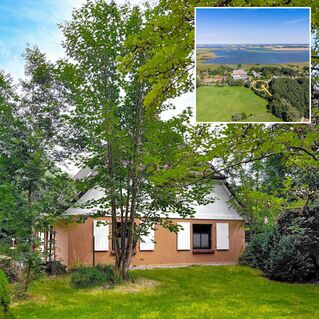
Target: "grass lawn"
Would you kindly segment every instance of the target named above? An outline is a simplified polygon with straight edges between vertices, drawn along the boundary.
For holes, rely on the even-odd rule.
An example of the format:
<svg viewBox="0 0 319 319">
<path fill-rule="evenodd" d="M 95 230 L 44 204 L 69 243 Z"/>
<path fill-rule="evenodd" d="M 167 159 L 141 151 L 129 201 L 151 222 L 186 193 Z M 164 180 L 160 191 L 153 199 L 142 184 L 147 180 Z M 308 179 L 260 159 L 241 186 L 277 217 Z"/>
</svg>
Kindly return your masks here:
<svg viewBox="0 0 319 319">
<path fill-rule="evenodd" d="M 267 101 L 255 94 L 250 89 L 239 86 L 228 86 L 222 87 L 204 86 L 196 89 L 196 120 L 200 122 L 228 122 L 232 121 L 231 117 L 236 113 L 245 112 L 248 116 L 252 113 L 252 116 L 247 118 L 244 122 L 282 122 L 282 120 L 271 113 L 267 113 Z"/>
<path fill-rule="evenodd" d="M 319 286 L 313 285 L 287 284 L 271 281 L 261 276 L 260 272 L 249 268 L 237 266 L 201 267 L 200 266 L 185 268 L 142 270 L 134 271 L 138 283 L 143 277 L 146 284 L 140 283 L 123 286 L 110 290 L 102 289 L 78 290 L 70 288 L 68 284 L 68 276 L 46 279 L 32 286 L 30 299 L 13 305 L 12 310 L 17 319 L 54 319 L 77 319 L 92 318 L 96 319 L 115 318 L 142 318 L 147 319 L 158 318 L 162 319 L 175 318 L 183 319 L 188 318 L 216 318 L 220 319 L 227 318 L 235 319 L 288 318 L 312 319 L 319 318 Z"/>
</svg>

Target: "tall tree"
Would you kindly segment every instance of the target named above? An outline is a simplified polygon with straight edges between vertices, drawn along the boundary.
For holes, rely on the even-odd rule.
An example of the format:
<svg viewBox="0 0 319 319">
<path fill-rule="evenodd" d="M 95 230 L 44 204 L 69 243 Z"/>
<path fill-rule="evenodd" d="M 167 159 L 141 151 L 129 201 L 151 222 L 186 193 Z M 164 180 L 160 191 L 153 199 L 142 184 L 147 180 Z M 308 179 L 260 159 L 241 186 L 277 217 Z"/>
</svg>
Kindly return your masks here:
<svg viewBox="0 0 319 319">
<path fill-rule="evenodd" d="M 112 2 L 108 4 L 104 1 L 89 1 L 79 10 L 74 12 L 72 20 L 61 26 L 66 40 L 64 44 L 69 60 L 60 63 L 61 74 L 60 79 L 64 84 L 74 109 L 69 115 L 69 120 L 71 133 L 69 143 L 78 146 L 78 152 L 84 156 L 78 157 L 80 164 L 90 166 L 96 173 L 84 181 L 86 187 L 102 187 L 105 197 L 88 204 L 99 207 L 94 213 L 112 216 L 112 236 L 116 259 L 115 265 L 121 276 L 125 278 L 133 255 L 137 239 L 158 224 L 175 231 L 176 227 L 168 218 L 168 212 L 188 216 L 195 212 L 192 204 L 197 202 L 204 203 L 214 200 L 205 196 L 213 186 L 210 182 L 201 186 L 193 182 L 210 167 L 202 163 L 202 157 L 194 154 L 194 148 L 198 142 L 197 135 L 208 131 L 206 127 L 188 129 L 190 111 L 185 111 L 179 116 L 165 122 L 160 119 L 159 114 L 171 106 L 159 104 L 153 107 L 146 107 L 147 96 L 152 84 L 148 76 L 141 76 L 139 71 L 149 59 L 149 54 L 141 50 L 131 58 L 129 68 L 123 58 L 135 47 L 129 40 L 141 31 L 143 24 L 151 23 L 151 17 L 147 15 L 143 17 L 139 7 L 119 6 Z"/>
<path fill-rule="evenodd" d="M 38 272 L 38 267 L 41 263 L 41 255 L 38 248 L 40 244 L 36 231 L 46 230 L 63 212 L 76 195 L 70 178 L 58 168 L 52 154 L 52 131 L 48 125 L 48 120 L 53 121 L 56 115 L 47 107 L 51 106 L 45 101 L 41 104 L 38 95 L 40 91 L 39 84 L 46 86 L 46 82 L 38 79 L 45 77 L 45 72 L 40 68 L 44 67 L 34 57 L 39 55 L 39 51 L 35 50 L 34 52 L 28 51 L 26 72 L 27 80 L 23 83 L 21 93 L 22 97 L 16 93 L 16 88 L 12 84 L 11 78 L 0 72 L 0 88 L 1 92 L 0 105 L 0 200 L 0 227 L 2 234 L 0 240 L 1 246 L 5 249 L 12 244 L 11 239 L 15 237 L 16 245 L 16 250 L 7 250 L 15 254 L 11 257 L 20 259 L 25 266 L 22 271 L 23 275 L 22 291 L 26 292 L 31 281 Z"/>
</svg>

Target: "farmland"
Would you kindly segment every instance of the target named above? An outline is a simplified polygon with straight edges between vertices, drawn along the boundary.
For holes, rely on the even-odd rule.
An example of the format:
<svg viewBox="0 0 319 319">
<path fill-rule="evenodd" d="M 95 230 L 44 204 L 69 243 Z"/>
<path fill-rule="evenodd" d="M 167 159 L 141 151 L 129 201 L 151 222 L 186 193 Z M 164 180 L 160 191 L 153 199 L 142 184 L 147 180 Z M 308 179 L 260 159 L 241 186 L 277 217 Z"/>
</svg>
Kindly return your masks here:
<svg viewBox="0 0 319 319">
<path fill-rule="evenodd" d="M 232 121 L 232 117 L 235 113 L 242 112 L 246 113 L 248 117 L 244 122 L 280 122 L 283 120 L 268 112 L 266 106 L 268 101 L 258 96 L 250 89 L 240 86 L 228 86 L 222 87 L 206 86 L 204 87 L 200 87 L 196 89 L 196 102 L 197 106 L 196 111 L 196 121 L 201 122 L 228 122 Z"/>
</svg>

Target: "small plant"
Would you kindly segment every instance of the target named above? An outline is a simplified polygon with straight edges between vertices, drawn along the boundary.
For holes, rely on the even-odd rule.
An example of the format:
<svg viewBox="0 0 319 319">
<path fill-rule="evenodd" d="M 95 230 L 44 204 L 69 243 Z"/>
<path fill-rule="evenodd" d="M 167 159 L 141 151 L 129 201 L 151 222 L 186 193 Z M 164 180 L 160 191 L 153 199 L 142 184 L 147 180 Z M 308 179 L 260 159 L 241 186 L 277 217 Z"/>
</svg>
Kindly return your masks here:
<svg viewBox="0 0 319 319">
<path fill-rule="evenodd" d="M 1 269 L 0 272 L 0 315 L 3 315 L 9 312 L 10 297 L 9 290 L 8 281 L 3 271 Z"/>
<path fill-rule="evenodd" d="M 111 287 L 120 284 L 123 280 L 119 274 L 115 270 L 114 266 L 108 265 L 100 265 L 100 264 L 95 267 L 86 267 L 82 266 L 76 269 L 72 269 L 70 284 L 73 288 L 89 288 L 106 285 L 106 286 Z M 134 280 L 133 276 L 129 272 L 127 275 L 127 279 L 133 282 Z"/>
<path fill-rule="evenodd" d="M 71 287 L 76 288 L 91 288 L 99 286 L 101 286 L 107 283 L 107 278 L 106 274 L 97 268 L 91 267 L 84 267 L 82 266 L 71 274 L 71 278 L 70 283 Z"/>
<path fill-rule="evenodd" d="M 49 275 L 51 276 L 54 275 L 61 275 L 66 273 L 66 266 L 64 265 L 59 261 L 48 261 L 46 264 L 45 268 L 45 272 Z"/>
<path fill-rule="evenodd" d="M 108 283 L 113 286 L 117 284 L 119 284 L 123 281 L 121 277 L 117 274 L 113 266 L 111 265 L 97 265 L 96 268 L 97 269 L 105 275 Z"/>
<path fill-rule="evenodd" d="M 17 295 L 18 298 L 24 298 L 27 296 L 27 292 L 31 283 L 36 280 L 40 278 L 43 274 L 43 268 L 41 256 L 40 252 L 27 250 L 21 252 L 19 257 L 19 261 L 22 265 L 19 276 L 19 281 L 17 285 L 17 291 L 21 291 Z"/>
</svg>

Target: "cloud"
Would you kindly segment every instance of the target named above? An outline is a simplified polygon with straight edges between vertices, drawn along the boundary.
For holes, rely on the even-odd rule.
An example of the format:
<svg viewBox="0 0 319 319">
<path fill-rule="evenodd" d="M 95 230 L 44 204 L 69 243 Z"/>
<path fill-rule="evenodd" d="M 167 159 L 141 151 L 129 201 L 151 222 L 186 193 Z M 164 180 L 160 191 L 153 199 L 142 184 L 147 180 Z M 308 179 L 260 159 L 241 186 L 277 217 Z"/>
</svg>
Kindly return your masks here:
<svg viewBox="0 0 319 319">
<path fill-rule="evenodd" d="M 73 8 L 78 8 L 87 0 L 43 0 L 39 3 L 32 0 L 27 0 L 21 4 L 14 7 L 9 1 L 6 6 L 5 2 L 0 4 L 0 9 L 3 14 L 0 18 L 0 69 L 3 69 L 6 73 L 10 73 L 16 81 L 24 76 L 24 59 L 22 56 L 27 45 L 34 46 L 38 46 L 42 52 L 46 53 L 49 60 L 54 61 L 64 56 L 64 51 L 61 44 L 63 37 L 62 33 L 57 24 L 62 22 L 71 18 Z"/>
<path fill-rule="evenodd" d="M 300 19 L 291 20 L 284 22 L 284 24 L 295 24 L 301 22 L 307 21 L 309 19 L 305 18 Z"/>
<path fill-rule="evenodd" d="M 24 76 L 24 60 L 22 56 L 27 45 L 33 46 L 37 45 L 47 56 L 52 62 L 64 56 L 64 51 L 61 44 L 63 39 L 62 31 L 58 28 L 57 24 L 71 19 L 73 9 L 79 9 L 87 0 L 42 0 L 39 2 L 36 0 L 23 0 L 17 5 L 13 5 L 11 1 L 5 1 L 0 3 L 0 70 L 2 69 L 6 72 L 11 74 L 15 80 Z M 134 0 L 130 3 L 137 4 L 141 4 L 139 0 Z M 124 4 L 127 0 L 116 0 L 120 4 Z"/>
</svg>

